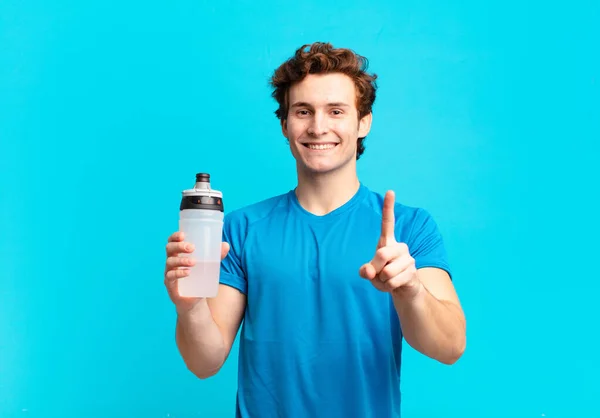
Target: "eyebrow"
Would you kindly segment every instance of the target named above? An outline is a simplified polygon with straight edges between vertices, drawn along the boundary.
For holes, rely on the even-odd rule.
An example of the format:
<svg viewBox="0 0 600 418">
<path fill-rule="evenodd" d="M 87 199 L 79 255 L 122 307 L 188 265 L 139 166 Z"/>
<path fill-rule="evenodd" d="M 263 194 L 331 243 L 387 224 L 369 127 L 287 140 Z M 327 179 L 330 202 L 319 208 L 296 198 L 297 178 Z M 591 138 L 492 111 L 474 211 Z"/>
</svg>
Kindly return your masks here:
<svg viewBox="0 0 600 418">
<path fill-rule="evenodd" d="M 311 108 L 314 107 L 310 104 L 306 102 L 296 102 L 290 106 L 291 108 L 300 107 L 307 107 Z M 341 102 L 332 102 L 327 104 L 328 107 L 349 107 L 349 105 L 345 103 Z"/>
</svg>

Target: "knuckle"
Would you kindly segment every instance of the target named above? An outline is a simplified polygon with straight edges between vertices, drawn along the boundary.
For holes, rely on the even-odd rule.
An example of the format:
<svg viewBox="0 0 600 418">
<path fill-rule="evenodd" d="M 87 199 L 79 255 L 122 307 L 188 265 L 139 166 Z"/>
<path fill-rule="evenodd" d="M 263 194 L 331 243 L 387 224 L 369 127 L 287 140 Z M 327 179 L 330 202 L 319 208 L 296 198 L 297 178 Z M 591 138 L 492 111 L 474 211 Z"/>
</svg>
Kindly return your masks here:
<svg viewBox="0 0 600 418">
<path fill-rule="evenodd" d="M 388 265 L 383 268 L 380 274 L 380 277 L 385 281 L 387 281 L 393 278 L 394 276 L 393 268 Z"/>
<path fill-rule="evenodd" d="M 394 244 L 391 244 L 385 247 L 386 251 L 386 255 L 387 254 L 390 256 L 395 255 L 398 251 L 397 246 L 396 248 Z"/>
<path fill-rule="evenodd" d="M 389 257 L 389 248 L 387 247 L 382 247 L 376 251 L 376 255 L 375 256 L 377 260 L 382 261 L 386 261 Z"/>
<path fill-rule="evenodd" d="M 387 286 L 389 291 L 395 290 L 396 288 L 400 286 L 401 283 L 399 278 L 395 278 L 391 280 L 390 279 L 387 283 L 386 281 L 386 286 Z"/>
<path fill-rule="evenodd" d="M 186 276 L 187 274 L 186 270 L 180 269 L 172 269 L 166 273 L 166 277 L 165 281 L 168 286 L 172 286 L 177 280 L 178 279 Z"/>
</svg>

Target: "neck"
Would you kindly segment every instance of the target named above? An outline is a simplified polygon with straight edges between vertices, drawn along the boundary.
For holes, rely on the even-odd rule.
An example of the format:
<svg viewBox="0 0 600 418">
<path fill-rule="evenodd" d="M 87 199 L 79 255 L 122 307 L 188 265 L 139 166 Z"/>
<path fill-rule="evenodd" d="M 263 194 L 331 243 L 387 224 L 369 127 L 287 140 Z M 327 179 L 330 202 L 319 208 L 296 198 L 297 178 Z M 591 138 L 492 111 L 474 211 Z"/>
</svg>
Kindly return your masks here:
<svg viewBox="0 0 600 418">
<path fill-rule="evenodd" d="M 360 187 L 360 183 L 355 170 L 347 169 L 324 174 L 316 175 L 310 173 L 298 172 L 298 185 L 296 189 L 296 195 L 301 206 L 307 211 L 319 216 L 329 213 L 347 203 L 356 193 Z"/>
</svg>

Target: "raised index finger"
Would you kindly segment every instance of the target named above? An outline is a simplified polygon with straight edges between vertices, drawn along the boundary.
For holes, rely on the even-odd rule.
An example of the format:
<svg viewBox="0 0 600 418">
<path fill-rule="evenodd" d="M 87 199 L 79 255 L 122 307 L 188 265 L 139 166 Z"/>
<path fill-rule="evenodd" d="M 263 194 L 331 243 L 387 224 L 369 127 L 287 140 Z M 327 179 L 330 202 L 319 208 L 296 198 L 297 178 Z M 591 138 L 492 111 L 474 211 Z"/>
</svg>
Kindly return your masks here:
<svg viewBox="0 0 600 418">
<path fill-rule="evenodd" d="M 382 213 L 382 222 L 381 237 L 383 241 L 387 243 L 395 241 L 394 229 L 395 223 L 394 207 L 395 203 L 395 196 L 394 192 L 390 190 L 385 194 Z"/>
</svg>

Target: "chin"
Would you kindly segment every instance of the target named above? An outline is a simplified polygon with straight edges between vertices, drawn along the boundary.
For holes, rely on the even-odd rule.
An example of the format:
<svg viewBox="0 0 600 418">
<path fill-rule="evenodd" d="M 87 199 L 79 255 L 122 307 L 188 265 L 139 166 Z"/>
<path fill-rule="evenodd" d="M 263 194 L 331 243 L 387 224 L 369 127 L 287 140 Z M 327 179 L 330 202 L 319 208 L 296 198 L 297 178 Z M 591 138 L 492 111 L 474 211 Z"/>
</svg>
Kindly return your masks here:
<svg viewBox="0 0 600 418">
<path fill-rule="evenodd" d="M 315 175 L 321 175 L 331 173 L 337 171 L 342 170 L 352 164 L 353 155 L 343 156 L 340 148 L 327 150 L 308 151 L 304 146 L 300 146 L 295 149 L 292 149 L 295 160 L 296 159 L 298 169 L 308 174 Z"/>
<path fill-rule="evenodd" d="M 314 175 L 327 174 L 339 170 L 344 166 L 338 164 L 338 165 L 330 163 L 320 163 L 301 161 L 300 166 L 303 171 L 307 173 L 314 174 Z"/>
</svg>

